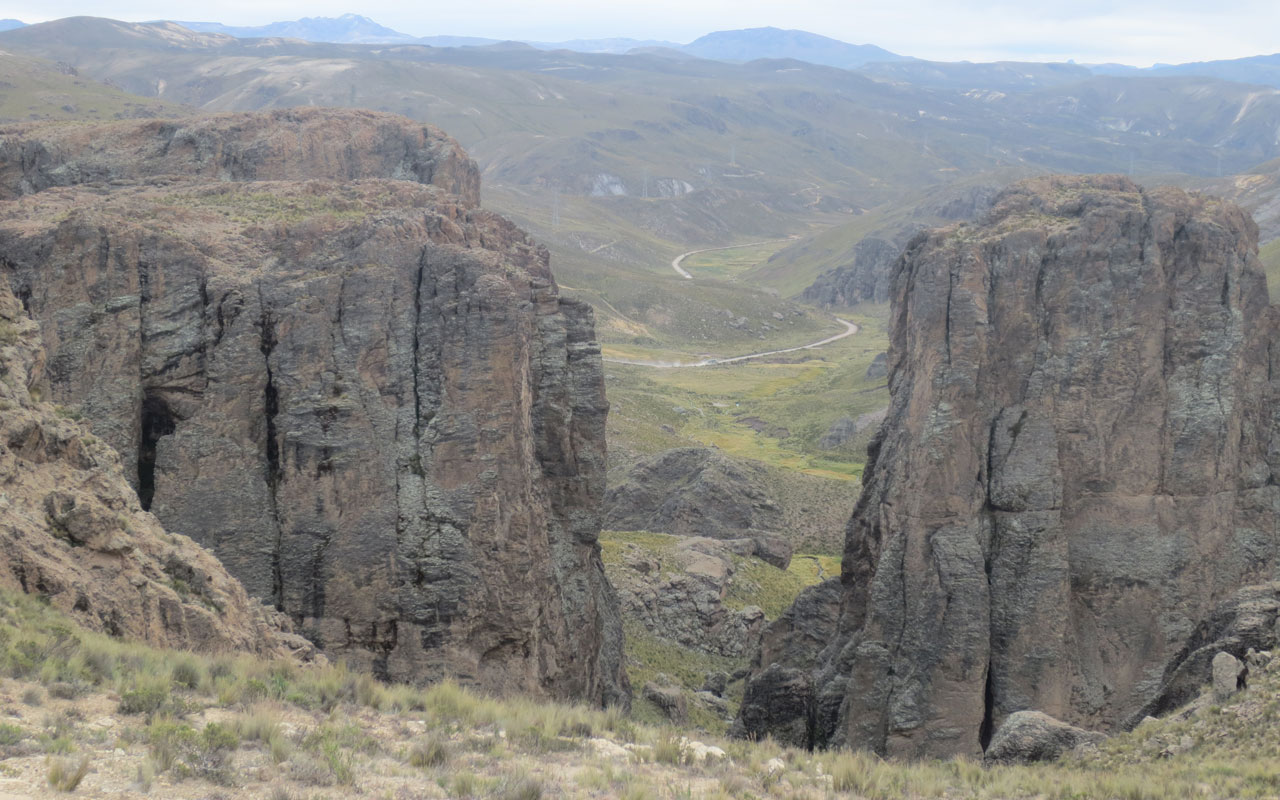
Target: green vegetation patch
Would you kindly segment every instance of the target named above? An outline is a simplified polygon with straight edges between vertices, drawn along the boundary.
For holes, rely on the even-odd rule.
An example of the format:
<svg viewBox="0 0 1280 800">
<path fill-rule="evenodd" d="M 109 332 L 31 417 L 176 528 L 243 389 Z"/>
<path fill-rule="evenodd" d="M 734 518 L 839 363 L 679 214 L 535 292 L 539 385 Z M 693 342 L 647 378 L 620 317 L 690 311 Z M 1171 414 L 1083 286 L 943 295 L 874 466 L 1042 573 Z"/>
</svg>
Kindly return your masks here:
<svg viewBox="0 0 1280 800">
<path fill-rule="evenodd" d="M 833 556 L 805 554 L 795 554 L 787 570 L 781 570 L 756 558 L 734 557 L 735 571 L 723 602 L 727 608 L 739 609 L 752 605 L 760 607 L 771 622 L 781 616 L 803 590 L 824 580 L 840 576 L 841 560 Z"/>
<path fill-rule="evenodd" d="M 1280 302 L 1280 239 L 1275 239 L 1261 246 L 1259 250 L 1259 257 L 1266 275 L 1270 300 L 1274 303 Z"/>
<path fill-rule="evenodd" d="M 791 238 L 706 251 L 688 256 L 681 263 L 682 268 L 699 279 L 711 279 L 732 280 L 764 263 L 774 254 L 792 242 Z"/>
<path fill-rule="evenodd" d="M 667 369 L 606 363 L 606 384 L 611 403 L 609 422 L 610 446 L 619 450 L 616 462 L 678 446 L 712 445 L 731 455 L 753 459 L 773 467 L 845 481 L 859 480 L 864 463 L 865 438 L 840 449 L 822 450 L 818 443 L 838 419 L 875 411 L 889 405 L 886 379 L 866 377 L 867 368 L 876 355 L 887 350 L 886 308 L 871 307 L 848 317 L 861 326 L 857 334 L 818 349 L 731 364 Z"/>
</svg>

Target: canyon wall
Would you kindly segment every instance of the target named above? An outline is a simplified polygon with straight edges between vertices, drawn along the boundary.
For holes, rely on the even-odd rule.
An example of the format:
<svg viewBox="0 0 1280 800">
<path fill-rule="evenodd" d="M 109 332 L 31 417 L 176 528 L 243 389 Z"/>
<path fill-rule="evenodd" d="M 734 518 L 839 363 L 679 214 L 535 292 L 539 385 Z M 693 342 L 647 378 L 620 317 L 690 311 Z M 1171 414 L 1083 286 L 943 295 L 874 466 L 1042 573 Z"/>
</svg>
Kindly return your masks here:
<svg viewBox="0 0 1280 800">
<path fill-rule="evenodd" d="M 893 274 L 889 416 L 870 448 L 865 488 L 849 523 L 840 586 L 810 590 L 798 603 L 818 609 L 803 620 L 793 612 L 768 631 L 737 729 L 746 736 L 774 733 L 800 745 L 853 745 L 896 757 L 978 755 L 1009 713 L 1030 708 L 1087 728 L 1116 730 L 1156 698 L 1214 609 L 1243 586 L 1273 577 L 1280 540 L 1280 455 L 1273 362 L 1276 322 L 1256 255 L 1257 227 L 1234 205 L 1168 188 L 1144 190 L 1123 177 L 1036 178 L 1003 192 L 985 219 L 917 236 L 907 247 Z"/>
<path fill-rule="evenodd" d="M 0 152 L 22 154 L 3 175 L 13 199 L 0 205 L 0 264 L 14 292 L 43 331 L 50 399 L 82 414 L 120 454 L 141 501 L 165 526 L 210 547 L 250 592 L 285 613 L 320 648 L 391 680 L 428 681 L 448 676 L 492 690 L 623 704 L 629 701 L 616 597 L 604 576 L 597 543 L 605 466 L 603 373 L 589 306 L 559 297 L 546 250 L 504 219 L 477 208 L 479 173 L 453 141 L 429 126 L 370 112 L 296 111 L 73 127 L 20 126 L 0 131 Z"/>
</svg>

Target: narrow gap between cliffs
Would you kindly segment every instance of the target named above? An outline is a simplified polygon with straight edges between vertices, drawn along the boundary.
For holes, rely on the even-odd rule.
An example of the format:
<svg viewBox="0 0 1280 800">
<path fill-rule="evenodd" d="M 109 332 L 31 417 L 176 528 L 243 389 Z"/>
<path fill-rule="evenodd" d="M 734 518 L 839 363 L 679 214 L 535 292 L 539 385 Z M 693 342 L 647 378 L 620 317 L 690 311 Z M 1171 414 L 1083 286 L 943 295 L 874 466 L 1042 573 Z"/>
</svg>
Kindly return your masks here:
<svg viewBox="0 0 1280 800">
<path fill-rule="evenodd" d="M 150 511 L 155 491 L 155 471 L 158 443 L 160 438 L 174 433 L 176 420 L 166 401 L 158 395 L 148 392 L 143 399 L 140 424 L 141 434 L 137 456 L 137 493 L 143 510 Z"/>
<path fill-rule="evenodd" d="M 982 751 L 986 751 L 994 734 L 993 727 L 994 705 L 993 680 L 990 660 L 987 667 L 987 672 L 984 690 L 984 716 L 979 731 L 979 740 Z"/>
<path fill-rule="evenodd" d="M 276 419 L 279 408 L 279 398 L 271 363 L 272 352 L 277 344 L 274 323 L 269 314 L 264 310 L 261 321 L 260 334 L 260 351 L 263 355 L 265 368 L 264 405 L 266 478 L 275 530 L 275 541 L 272 550 L 272 602 L 277 611 L 284 611 L 282 568 L 281 560 L 282 534 L 277 505 L 277 493 L 281 474 Z"/>
</svg>

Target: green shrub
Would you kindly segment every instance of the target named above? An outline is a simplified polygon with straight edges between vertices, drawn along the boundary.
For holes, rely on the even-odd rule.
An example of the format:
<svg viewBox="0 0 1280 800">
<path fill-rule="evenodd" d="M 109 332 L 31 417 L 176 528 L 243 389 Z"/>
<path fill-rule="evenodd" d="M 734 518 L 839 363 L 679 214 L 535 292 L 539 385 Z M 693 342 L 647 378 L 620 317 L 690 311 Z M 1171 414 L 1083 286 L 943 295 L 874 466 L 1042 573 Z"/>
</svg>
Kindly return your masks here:
<svg viewBox="0 0 1280 800">
<path fill-rule="evenodd" d="M 506 780 L 499 788 L 495 796 L 499 800 L 541 800 L 544 790 L 542 782 L 535 778 L 527 776 L 515 776 Z"/>
<path fill-rule="evenodd" d="M 169 702 L 171 693 L 171 683 L 167 677 L 138 678 L 130 689 L 120 692 L 119 712 L 125 714 L 140 714 L 153 715 L 162 709 Z"/>
<path fill-rule="evenodd" d="M 172 683 L 187 689 L 196 689 L 201 685 L 204 675 L 202 665 L 193 657 L 189 656 L 181 659 L 174 664 L 171 671 Z"/>
<path fill-rule="evenodd" d="M 0 746 L 9 746 L 17 744 L 27 738 L 27 734 L 23 728 L 14 724 L 8 723 L 0 723 Z"/>
<path fill-rule="evenodd" d="M 180 760 L 198 741 L 198 733 L 188 725 L 170 720 L 156 720 L 149 726 L 147 736 L 152 758 L 158 772 L 167 772 L 178 764 Z"/>
<path fill-rule="evenodd" d="M 235 730 L 228 726 L 215 722 L 210 722 L 205 727 L 201 736 L 204 748 L 209 751 L 228 751 L 237 749 L 240 745 L 240 739 Z"/>
<path fill-rule="evenodd" d="M 86 755 L 77 762 L 70 759 L 57 758 L 50 761 L 47 779 L 49 785 L 59 792 L 71 792 L 75 790 L 89 771 L 89 759 Z"/>
<path fill-rule="evenodd" d="M 408 757 L 408 763 L 412 766 L 419 768 L 430 768 L 442 766 L 449 760 L 450 755 L 448 743 L 440 737 L 431 736 L 422 741 L 415 743 L 410 750 Z"/>
</svg>

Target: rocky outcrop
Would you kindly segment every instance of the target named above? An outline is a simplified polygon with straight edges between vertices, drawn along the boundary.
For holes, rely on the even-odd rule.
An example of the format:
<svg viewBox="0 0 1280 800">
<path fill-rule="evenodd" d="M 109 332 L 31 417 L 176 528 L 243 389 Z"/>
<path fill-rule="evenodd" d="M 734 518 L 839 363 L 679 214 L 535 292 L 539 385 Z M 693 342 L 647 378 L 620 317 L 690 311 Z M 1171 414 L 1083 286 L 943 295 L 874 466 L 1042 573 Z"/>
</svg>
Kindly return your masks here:
<svg viewBox="0 0 1280 800">
<path fill-rule="evenodd" d="M 843 417 L 836 421 L 818 441 L 818 449 L 827 450 L 833 449 L 846 445 L 859 435 L 880 425 L 886 417 L 887 407 L 876 411 L 860 414 L 857 418 Z"/>
<path fill-rule="evenodd" d="M 929 224 L 969 220 L 987 211 L 999 191 L 999 186 L 980 185 L 950 190 L 912 209 L 912 221 L 878 230 L 860 239 L 849 254 L 844 264 L 821 274 L 802 294 L 804 301 L 824 307 L 847 307 L 863 302 L 884 303 L 890 301 L 895 263 L 906 244 Z"/>
<path fill-rule="evenodd" d="M 880 353 L 875 356 L 873 360 L 866 370 L 865 375 L 868 379 L 875 379 L 884 378 L 888 376 L 887 353 Z"/>
<path fill-rule="evenodd" d="M 1224 702 L 1244 686 L 1246 671 L 1245 665 L 1239 659 L 1227 652 L 1219 652 L 1211 661 L 1213 697 L 1218 702 Z"/>
<path fill-rule="evenodd" d="M 660 452 L 614 469 L 605 501 L 605 529 L 625 531 L 643 530 L 682 536 L 702 536 L 723 539 L 751 539 L 756 542 L 754 554 L 784 569 L 789 561 L 788 546 L 798 552 L 830 552 L 840 546 L 839 532 L 857 500 L 849 495 L 847 482 L 770 466 L 756 460 L 730 457 L 715 447 L 687 447 Z"/>
<path fill-rule="evenodd" d="M 121 455 L 142 503 L 167 526 L 211 547 L 248 590 L 288 614 L 321 649 L 392 680 L 426 681 L 448 676 L 497 691 L 623 703 L 628 699 L 617 602 L 604 576 L 597 543 L 605 466 L 603 378 L 589 307 L 559 297 L 545 250 L 505 220 L 476 208 L 478 173 L 453 142 L 432 128 L 366 112 L 306 111 L 85 128 L 69 133 L 28 128 L 0 132 L 0 149 L 38 156 L 8 188 L 16 194 L 54 183 L 111 177 L 113 185 L 45 189 L 0 205 L 0 246 L 5 274 L 44 333 L 50 399 L 81 412 Z"/>
<path fill-rule="evenodd" d="M 1272 383 L 1275 319 L 1256 257 L 1256 228 L 1240 208 L 1173 189 L 1144 190 L 1122 177 L 1032 179 L 1005 192 L 985 220 L 920 236 L 907 247 L 893 281 L 889 416 L 870 448 L 864 491 L 847 528 L 839 619 L 819 651 L 804 650 L 814 684 L 812 742 L 843 744 L 895 756 L 978 755 L 1010 713 L 1034 708 L 1078 727 L 1104 731 L 1117 729 L 1159 695 L 1167 675 L 1216 606 L 1243 586 L 1272 576 L 1280 541 L 1275 387 Z M 767 633 L 759 668 L 790 667 L 796 660 Z"/>
<path fill-rule="evenodd" d="M 7 127 L 0 134 L 0 200 L 59 186 L 118 183 L 171 176 L 219 181 L 242 181 L 387 178 L 413 181 L 438 187 L 472 206 L 479 205 L 479 172 L 459 145 L 434 127 L 392 115 L 365 111 L 297 108 L 257 113 L 225 114 L 178 119 L 91 125 L 33 124 Z"/>
<path fill-rule="evenodd" d="M 1158 694 L 1127 720 L 1125 727 L 1133 727 L 1149 716 L 1159 716 L 1175 711 L 1193 700 L 1214 677 L 1213 662 L 1217 656 L 1226 653 L 1241 661 L 1248 661 L 1250 652 L 1274 650 L 1280 643 L 1280 581 L 1243 587 L 1221 604 L 1199 624 L 1178 655 L 1165 668 Z"/>
<path fill-rule="evenodd" d="M 676 724 L 684 724 L 687 718 L 687 702 L 683 692 L 678 686 L 660 685 L 654 682 L 647 682 L 642 689 L 642 696 L 655 705 L 668 720 Z"/>
<path fill-rule="evenodd" d="M 754 529 L 768 531 L 781 529 L 784 512 L 766 490 L 768 479 L 766 470 L 748 462 L 731 459 L 716 450 L 707 448 L 679 448 L 662 452 L 633 466 L 625 478 L 609 489 L 607 494 L 605 527 L 612 530 L 641 530 L 717 538 L 735 538 L 747 535 Z"/>
<path fill-rule="evenodd" d="M 842 700 L 842 691 L 833 685 L 824 685 L 821 701 L 815 692 L 815 682 L 820 666 L 820 656 L 836 634 L 843 591 L 839 580 L 833 578 L 805 589 L 782 615 L 764 630 L 752 664 L 752 676 L 746 686 L 738 717 L 731 730 L 735 736 L 754 739 L 770 736 L 781 743 L 795 747 L 812 748 L 827 741 L 829 732 L 819 741 L 815 729 L 820 701 L 826 707 L 821 716 L 833 720 Z"/>
<path fill-rule="evenodd" d="M 891 238 L 869 236 L 861 240 L 853 248 L 851 262 L 823 273 L 802 292 L 802 300 L 824 307 L 844 307 L 867 301 L 883 303 L 888 301 L 893 263 L 897 258 L 907 240 L 921 229 L 917 224 L 901 229 Z"/>
<path fill-rule="evenodd" d="M 726 542 L 702 538 L 692 538 L 679 541 L 665 563 L 654 555 L 635 547 L 625 548 L 621 562 L 610 574 L 626 618 L 634 621 L 652 634 L 692 649 L 725 657 L 742 657 L 753 651 L 765 625 L 765 614 L 759 607 L 731 608 L 724 603 L 735 569 L 731 547 L 740 555 L 751 555 L 756 544 L 749 540 Z"/>
<path fill-rule="evenodd" d="M 214 556 L 184 536 L 165 533 L 152 515 L 143 511 L 122 472 L 117 454 L 65 409 L 37 399 L 46 392 L 45 373 L 46 357 L 39 325 L 29 319 L 7 285 L 0 280 L 0 543 L 0 587 L 38 595 L 91 629 L 164 647 L 215 652 L 243 652 L 310 657 L 314 650 L 304 638 L 291 634 L 288 619 L 252 600 Z"/>
</svg>

